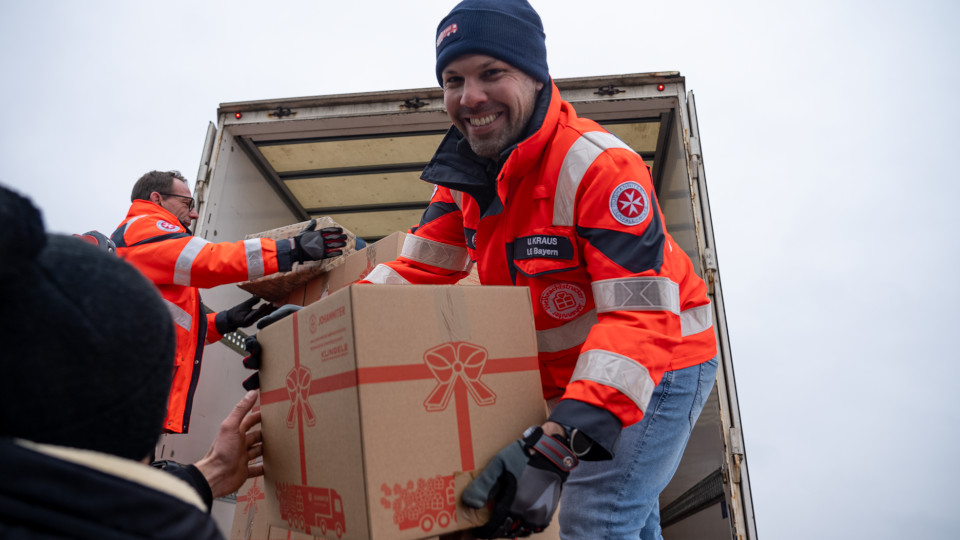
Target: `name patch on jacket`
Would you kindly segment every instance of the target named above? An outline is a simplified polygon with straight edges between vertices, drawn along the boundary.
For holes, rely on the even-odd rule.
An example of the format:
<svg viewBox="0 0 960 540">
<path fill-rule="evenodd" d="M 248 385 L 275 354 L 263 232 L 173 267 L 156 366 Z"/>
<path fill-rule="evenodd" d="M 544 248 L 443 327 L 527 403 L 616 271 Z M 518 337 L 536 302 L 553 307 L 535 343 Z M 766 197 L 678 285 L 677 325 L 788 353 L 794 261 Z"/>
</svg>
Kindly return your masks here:
<svg viewBox="0 0 960 540">
<path fill-rule="evenodd" d="M 514 260 L 520 260 L 534 258 L 547 258 L 569 260 L 573 258 L 574 250 L 571 242 L 569 238 L 563 236 L 541 235 L 533 235 L 516 238 L 514 242 Z"/>
</svg>

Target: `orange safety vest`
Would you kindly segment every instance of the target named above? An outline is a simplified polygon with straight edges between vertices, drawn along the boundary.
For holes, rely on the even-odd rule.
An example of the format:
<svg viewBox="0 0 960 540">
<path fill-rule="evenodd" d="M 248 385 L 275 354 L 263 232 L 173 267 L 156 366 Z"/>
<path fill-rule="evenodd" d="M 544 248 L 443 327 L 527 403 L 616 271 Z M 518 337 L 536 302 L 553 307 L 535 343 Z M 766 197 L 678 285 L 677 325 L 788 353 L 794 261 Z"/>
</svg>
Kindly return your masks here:
<svg viewBox="0 0 960 540">
<path fill-rule="evenodd" d="M 717 355 L 711 308 L 704 283 L 696 274 L 690 260 L 665 230 L 648 168 L 639 155 L 593 121 L 578 117 L 570 104 L 562 100 L 554 84 L 541 127 L 513 148 L 497 175 L 495 194 L 483 173 L 455 150 L 460 134 L 452 127 L 433 160 L 424 170 L 423 179 L 438 185 L 421 222 L 408 236 L 397 261 L 378 266 L 365 280 L 372 283 L 453 283 L 463 277 L 475 262 L 481 284 L 528 286 L 532 298 L 545 398 L 576 399 L 612 412 L 625 426 L 638 422 L 664 372 L 703 363 Z M 489 201 L 483 209 L 476 199 Z"/>
<path fill-rule="evenodd" d="M 290 244 L 269 239 L 246 240 L 234 243 L 212 243 L 190 234 L 172 213 L 149 201 L 136 199 L 131 206 L 126 217 L 111 237 L 117 248 L 117 254 L 138 269 L 157 287 L 173 318 L 177 341 L 174 375 L 164 427 L 168 432 L 187 433 L 194 395 L 199 378 L 204 344 L 222 339 L 214 323 L 216 313 L 204 314 L 198 289 L 255 279 L 282 270 L 290 270 Z"/>
</svg>

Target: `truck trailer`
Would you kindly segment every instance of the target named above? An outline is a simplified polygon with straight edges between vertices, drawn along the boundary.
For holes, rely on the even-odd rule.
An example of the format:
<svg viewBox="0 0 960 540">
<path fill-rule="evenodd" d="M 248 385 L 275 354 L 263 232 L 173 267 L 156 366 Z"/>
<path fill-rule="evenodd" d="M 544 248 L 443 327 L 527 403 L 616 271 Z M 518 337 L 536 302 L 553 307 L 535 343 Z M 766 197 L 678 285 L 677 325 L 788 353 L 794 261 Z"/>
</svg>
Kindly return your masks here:
<svg viewBox="0 0 960 540">
<path fill-rule="evenodd" d="M 209 124 L 195 186 L 199 215 L 194 234 L 213 242 L 242 240 L 246 235 L 328 215 L 369 244 L 417 224 L 434 188 L 418 177 L 450 125 L 440 88 L 415 89 L 226 103 L 219 105 L 216 122 Z M 650 167 L 665 226 L 691 260 L 708 287 L 719 348 L 720 367 L 714 389 L 693 432 L 677 473 L 660 498 L 663 535 L 668 540 L 757 539 L 744 442 L 693 93 L 686 89 L 685 80 L 677 71 L 559 79 L 555 81 L 564 100 L 572 103 L 580 116 L 594 119 L 640 154 Z M 204 454 L 220 423 L 243 394 L 241 383 L 250 373 L 241 366 L 243 333 L 238 332 L 206 348 L 193 410 L 190 434 L 164 436 L 158 446 L 159 459 L 196 460 Z M 205 305 L 221 310 L 249 297 L 231 284 L 202 292 Z M 213 513 L 225 534 L 229 533 L 236 501 L 234 496 L 215 500 Z"/>
</svg>

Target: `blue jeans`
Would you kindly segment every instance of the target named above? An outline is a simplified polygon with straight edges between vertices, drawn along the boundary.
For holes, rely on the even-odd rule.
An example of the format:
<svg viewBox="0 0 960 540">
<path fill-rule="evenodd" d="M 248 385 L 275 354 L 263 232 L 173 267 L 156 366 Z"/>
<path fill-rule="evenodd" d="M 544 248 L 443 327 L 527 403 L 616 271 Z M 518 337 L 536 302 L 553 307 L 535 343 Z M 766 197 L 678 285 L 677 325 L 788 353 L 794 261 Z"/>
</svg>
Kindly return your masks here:
<svg viewBox="0 0 960 540">
<path fill-rule="evenodd" d="M 563 487 L 559 517 L 560 535 L 563 540 L 606 540 L 623 539 L 662 540 L 658 497 L 674 475 L 694 425 L 714 384 L 718 364 L 717 357 L 702 364 L 666 373 L 654 391 L 643 420 L 623 430 L 616 446 L 614 459 L 606 461 L 582 461 L 572 472 Z"/>
</svg>

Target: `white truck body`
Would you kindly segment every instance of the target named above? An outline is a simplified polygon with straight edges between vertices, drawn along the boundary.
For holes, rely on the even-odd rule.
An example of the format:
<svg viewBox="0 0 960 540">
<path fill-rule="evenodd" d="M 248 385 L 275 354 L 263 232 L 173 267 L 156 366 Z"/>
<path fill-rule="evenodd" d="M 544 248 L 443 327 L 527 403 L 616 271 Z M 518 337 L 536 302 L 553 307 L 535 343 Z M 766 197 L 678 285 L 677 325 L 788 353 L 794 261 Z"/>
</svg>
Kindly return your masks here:
<svg viewBox="0 0 960 540">
<path fill-rule="evenodd" d="M 416 224 L 433 188 L 418 177 L 449 125 L 440 88 L 228 103 L 219 106 L 216 125 L 209 125 L 195 191 L 200 218 L 195 225 L 197 235 L 211 241 L 237 241 L 247 235 L 326 214 L 369 242 Z M 578 114 L 598 121 L 641 154 L 650 166 L 666 226 L 709 286 L 721 360 L 716 385 L 697 424 L 674 479 L 660 497 L 664 537 L 669 540 L 756 539 L 756 530 L 728 334 L 693 96 L 677 71 L 556 80 L 564 99 L 574 104 Z M 243 394 L 240 382 L 247 376 L 235 338 L 206 347 L 189 435 L 165 435 L 158 447 L 159 457 L 190 461 L 203 456 L 221 421 Z M 217 310 L 234 305 L 249 295 L 232 285 L 201 292 L 205 304 Z M 228 535 L 235 502 L 229 497 L 215 501 L 214 515 Z"/>
</svg>

